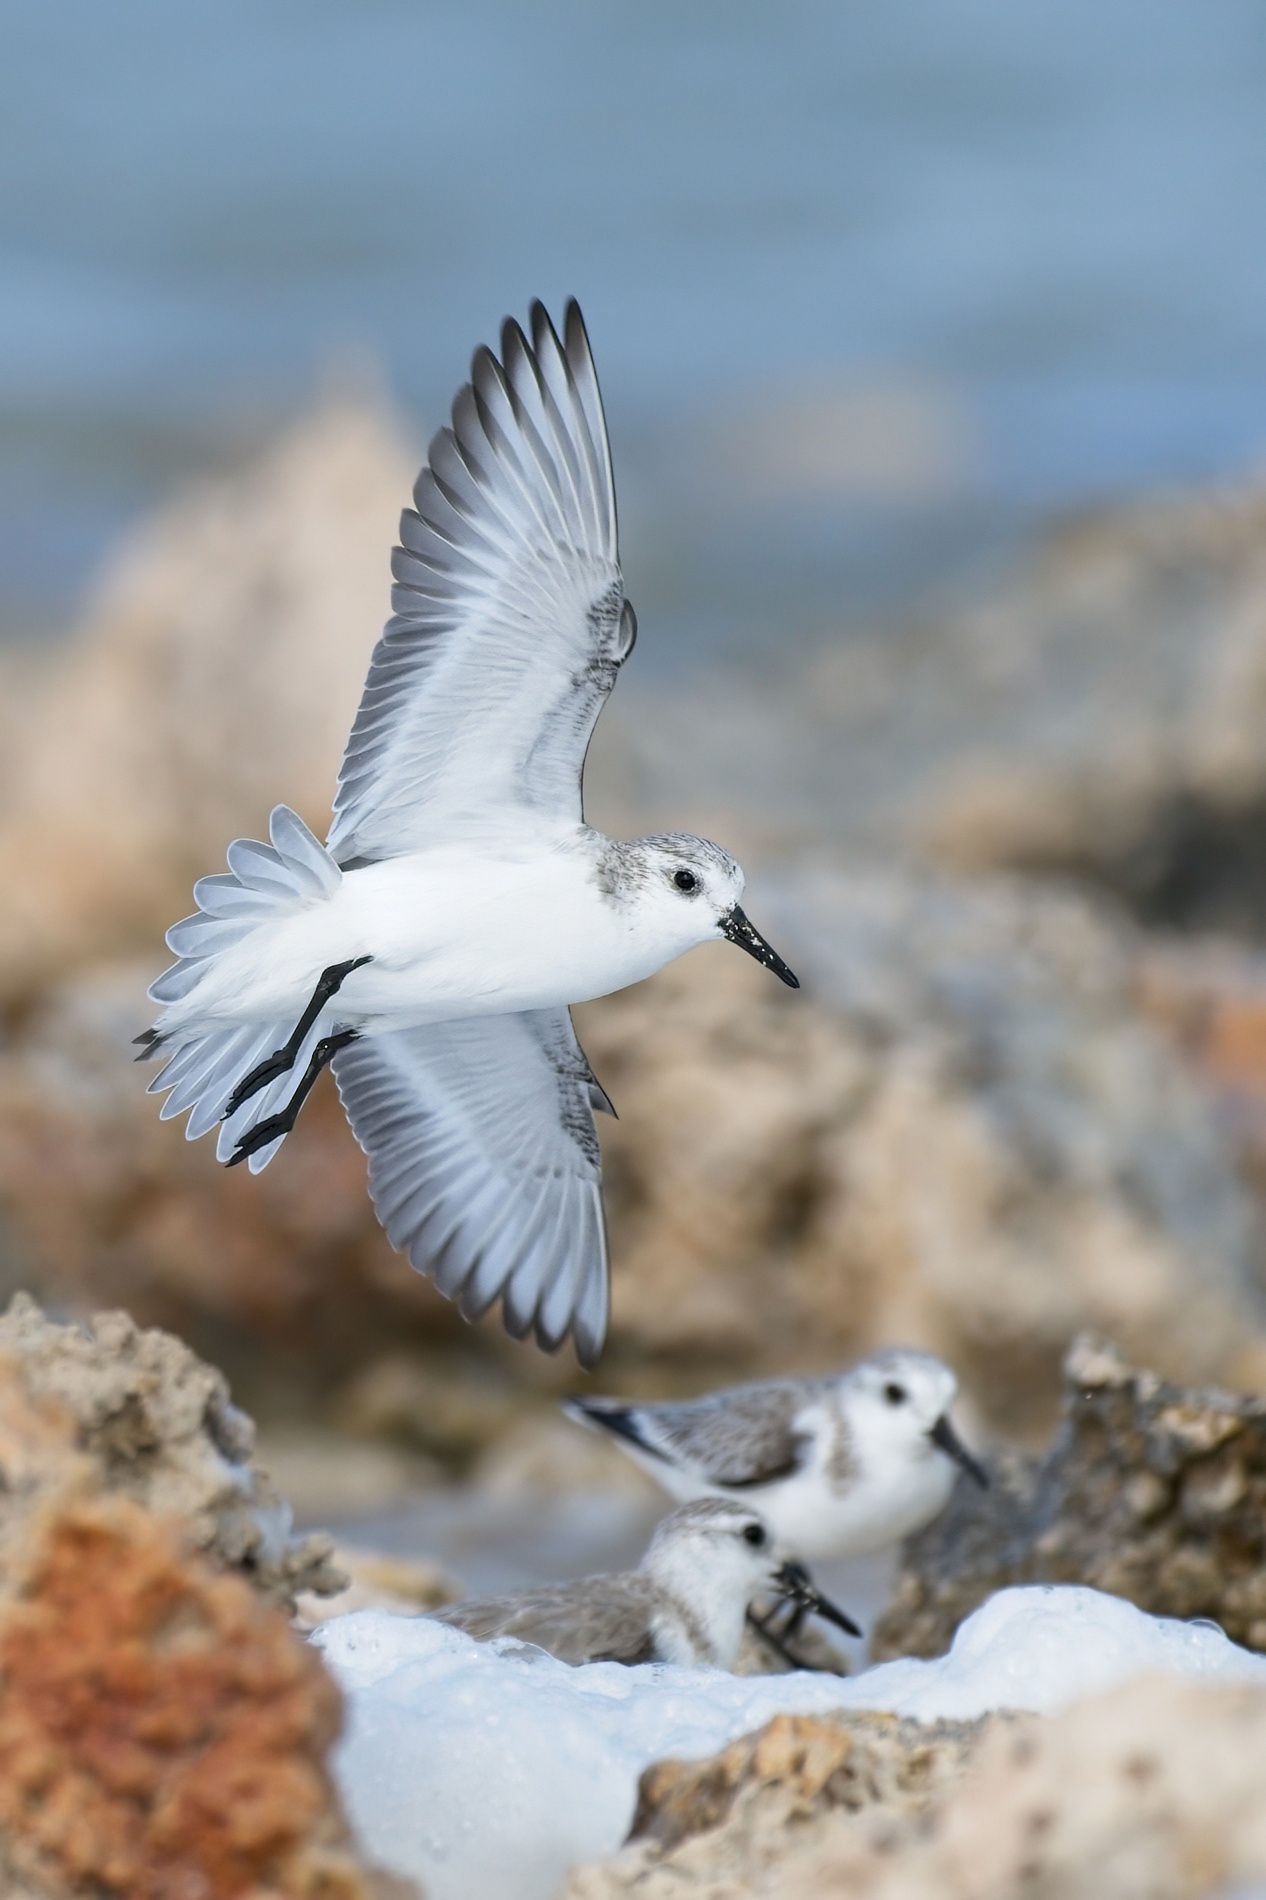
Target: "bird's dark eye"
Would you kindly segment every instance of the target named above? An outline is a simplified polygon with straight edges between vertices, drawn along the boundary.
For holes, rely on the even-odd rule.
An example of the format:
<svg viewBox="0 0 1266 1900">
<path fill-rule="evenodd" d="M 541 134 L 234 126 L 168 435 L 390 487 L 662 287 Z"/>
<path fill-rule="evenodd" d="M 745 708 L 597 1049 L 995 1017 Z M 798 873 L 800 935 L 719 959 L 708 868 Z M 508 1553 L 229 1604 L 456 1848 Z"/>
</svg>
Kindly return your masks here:
<svg viewBox="0 0 1266 1900">
<path fill-rule="evenodd" d="M 744 1529 L 742 1534 L 747 1543 L 756 1548 L 762 1547 L 768 1542 L 767 1533 L 764 1527 L 755 1523 L 749 1523 Z"/>
<path fill-rule="evenodd" d="M 884 1386 L 884 1395 L 886 1400 L 890 1405 L 897 1406 L 903 1404 L 907 1397 L 906 1389 L 898 1383 L 890 1382 Z"/>
<path fill-rule="evenodd" d="M 676 887 L 683 892 L 692 893 L 699 888 L 699 879 L 693 871 L 681 867 L 673 875 L 673 880 Z"/>
</svg>

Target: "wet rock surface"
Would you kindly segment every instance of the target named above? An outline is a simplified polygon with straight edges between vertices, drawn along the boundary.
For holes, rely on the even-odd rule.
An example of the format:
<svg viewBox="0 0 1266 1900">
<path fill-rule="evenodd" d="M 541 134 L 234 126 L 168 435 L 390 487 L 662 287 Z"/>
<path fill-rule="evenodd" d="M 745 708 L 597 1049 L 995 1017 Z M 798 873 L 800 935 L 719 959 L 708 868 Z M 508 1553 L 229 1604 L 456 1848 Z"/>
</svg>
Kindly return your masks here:
<svg viewBox="0 0 1266 1900">
<path fill-rule="evenodd" d="M 871 1636 L 874 1657 L 943 1655 L 961 1621 L 997 1589 L 1023 1582 L 1080 1582 L 1126 1598 L 1155 1615 L 1216 1620 L 1236 1642 L 1266 1650 L 1266 1401 L 1178 1386 L 1128 1365 L 1117 1350 L 1090 1337 L 1076 1342 L 1066 1361 L 1062 1420 L 1050 1450 L 1041 1458 L 1010 1451 L 994 1462 L 991 1489 L 983 1495 L 960 1484 L 942 1516 L 908 1542 L 891 1603 Z"/>
<path fill-rule="evenodd" d="M 877 1900 L 1106 1900 L 1201 1900 L 1266 1878 L 1266 1692 L 1145 1678 L 1047 1719 L 991 1717 L 964 1736 L 906 1723 L 875 1732 L 848 1722 L 775 1723 L 706 1763 L 657 1767 L 645 1776 L 641 1832 L 612 1862 L 576 1871 L 565 1891 L 566 1900 L 651 1900 L 820 1899 L 846 1894 Z"/>
</svg>

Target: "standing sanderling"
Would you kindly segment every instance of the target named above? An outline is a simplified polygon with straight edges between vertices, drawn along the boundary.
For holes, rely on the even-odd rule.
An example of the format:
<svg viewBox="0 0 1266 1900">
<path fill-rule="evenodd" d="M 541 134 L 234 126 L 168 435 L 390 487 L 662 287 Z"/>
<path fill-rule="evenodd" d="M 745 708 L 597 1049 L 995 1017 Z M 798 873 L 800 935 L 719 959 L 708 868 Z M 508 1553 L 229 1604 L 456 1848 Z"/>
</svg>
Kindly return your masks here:
<svg viewBox="0 0 1266 1900">
<path fill-rule="evenodd" d="M 564 1409 L 579 1422 L 606 1430 L 675 1499 L 743 1496 L 769 1521 L 781 1546 L 815 1562 L 829 1562 L 882 1550 L 929 1522 L 946 1505 L 958 1467 L 984 1487 L 988 1475 L 959 1439 L 948 1416 L 958 1386 L 952 1370 L 929 1353 L 892 1348 L 876 1353 L 839 1375 L 799 1380 L 775 1380 L 729 1389 L 684 1403 L 649 1403 L 590 1397 L 569 1399 Z"/>
<path fill-rule="evenodd" d="M 730 1669 L 736 1660 L 749 1607 L 757 1596 L 772 1595 L 789 1603 L 797 1616 L 816 1613 L 856 1636 L 858 1626 L 819 1593 L 803 1567 L 779 1551 L 772 1529 L 755 1509 L 731 1500 L 708 1498 L 682 1505 L 658 1526 L 639 1569 L 499 1597 L 462 1602 L 430 1614 L 431 1619 L 461 1629 L 478 1640 L 507 1636 L 539 1646 L 570 1665 L 610 1660 L 628 1664 L 652 1662 Z"/>
<path fill-rule="evenodd" d="M 501 359 L 480 348 L 447 428 L 434 437 L 393 557 L 393 613 L 375 651 L 340 772 L 332 825 L 324 847 L 288 807 L 273 809 L 269 845 L 240 839 L 228 847 L 229 871 L 194 885 L 199 910 L 166 934 L 177 960 L 150 989 L 162 1012 L 138 1041 L 168 1060 L 151 1089 L 168 1092 L 163 1117 L 187 1112 L 190 1140 L 218 1126 L 217 1158 L 258 1171 L 274 1156 L 323 1066 L 331 1064 L 355 1136 L 370 1158 L 370 1194 L 391 1241 L 472 1319 L 501 1299 L 506 1328 L 554 1350 L 571 1331 L 582 1364 L 595 1361 L 608 1325 L 607 1263 L 594 1109 L 611 1108 L 575 1037 L 567 1005 L 629 986 L 709 938 L 734 942 L 794 988 L 796 978 L 742 912 L 743 871 L 719 845 L 682 833 L 615 843 L 583 822 L 581 778 L 589 737 L 637 632 L 618 563 L 615 490 L 601 398 L 581 312 L 570 302 L 561 340 L 539 302 L 531 310 L 531 343 L 513 321 L 503 326 Z"/>
</svg>

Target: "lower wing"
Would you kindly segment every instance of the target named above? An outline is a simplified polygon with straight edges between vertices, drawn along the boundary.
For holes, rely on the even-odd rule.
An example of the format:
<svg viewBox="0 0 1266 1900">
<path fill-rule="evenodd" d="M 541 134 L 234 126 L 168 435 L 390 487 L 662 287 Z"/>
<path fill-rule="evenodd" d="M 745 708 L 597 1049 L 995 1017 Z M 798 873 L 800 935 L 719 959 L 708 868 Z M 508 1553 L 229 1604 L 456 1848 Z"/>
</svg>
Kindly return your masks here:
<svg viewBox="0 0 1266 1900">
<path fill-rule="evenodd" d="M 462 1020 L 362 1037 L 334 1057 L 333 1070 L 353 1132 L 369 1158 L 369 1186 L 376 1210 L 391 1242 L 472 1320 L 501 1299 L 506 1329 L 518 1339 L 531 1330 L 545 1350 L 555 1350 L 570 1333 L 582 1366 L 595 1363 L 605 1337 L 608 1315 L 608 1264 L 600 1184 L 600 1156 L 592 1109 L 606 1104 L 572 1029 L 568 1011 L 564 1008 Z"/>
</svg>

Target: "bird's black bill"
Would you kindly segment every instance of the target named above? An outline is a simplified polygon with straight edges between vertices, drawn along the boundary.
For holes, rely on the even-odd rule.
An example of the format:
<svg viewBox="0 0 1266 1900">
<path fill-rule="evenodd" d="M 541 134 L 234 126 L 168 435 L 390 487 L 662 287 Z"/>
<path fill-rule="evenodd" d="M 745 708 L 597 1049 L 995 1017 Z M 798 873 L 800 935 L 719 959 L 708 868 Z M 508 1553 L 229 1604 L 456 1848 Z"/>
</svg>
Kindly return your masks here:
<svg viewBox="0 0 1266 1900">
<path fill-rule="evenodd" d="M 798 979 L 779 955 L 754 927 L 738 905 L 719 921 L 721 932 L 727 940 L 741 948 L 776 975 L 788 986 L 794 988 L 800 988 Z"/>
<path fill-rule="evenodd" d="M 942 1415 L 931 1429 L 928 1435 L 934 1444 L 953 1460 L 983 1489 L 989 1488 L 990 1481 L 988 1473 L 963 1444 L 954 1430 L 947 1415 Z"/>
<path fill-rule="evenodd" d="M 800 1609 L 817 1615 L 855 1637 L 861 1637 L 863 1633 L 853 1620 L 821 1594 L 802 1565 L 789 1561 L 782 1565 L 773 1580 L 778 1594 L 789 1600 Z"/>
</svg>

